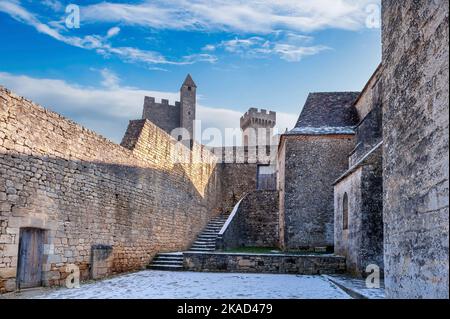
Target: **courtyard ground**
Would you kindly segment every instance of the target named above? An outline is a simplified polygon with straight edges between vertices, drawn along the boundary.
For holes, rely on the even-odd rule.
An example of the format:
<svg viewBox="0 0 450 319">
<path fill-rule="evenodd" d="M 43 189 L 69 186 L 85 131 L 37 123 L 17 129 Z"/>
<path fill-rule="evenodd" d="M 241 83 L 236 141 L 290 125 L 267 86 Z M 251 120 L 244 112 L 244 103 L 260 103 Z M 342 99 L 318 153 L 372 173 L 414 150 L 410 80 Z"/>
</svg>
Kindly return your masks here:
<svg viewBox="0 0 450 319">
<path fill-rule="evenodd" d="M 100 281 L 83 284 L 77 289 L 58 288 L 54 289 L 42 289 L 10 294 L 8 298 L 62 299 L 87 299 L 94 298 L 107 299 L 111 298 L 118 299 L 218 299 L 226 298 L 231 299 L 350 299 L 349 295 L 328 280 L 323 276 L 282 275 L 264 274 L 211 273 L 185 272 L 174 272 L 146 270 L 134 273 L 127 274 Z"/>
</svg>

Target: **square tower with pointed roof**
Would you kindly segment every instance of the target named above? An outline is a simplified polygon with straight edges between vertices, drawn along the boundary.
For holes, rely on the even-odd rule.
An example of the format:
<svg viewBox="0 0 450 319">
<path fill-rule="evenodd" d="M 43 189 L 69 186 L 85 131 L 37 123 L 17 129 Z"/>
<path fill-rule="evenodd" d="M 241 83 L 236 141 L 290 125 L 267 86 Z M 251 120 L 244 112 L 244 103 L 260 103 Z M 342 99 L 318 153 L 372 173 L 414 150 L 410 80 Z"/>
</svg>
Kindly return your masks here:
<svg viewBox="0 0 450 319">
<path fill-rule="evenodd" d="M 155 97 L 145 97 L 142 118 L 150 120 L 156 125 L 170 134 L 183 135 L 183 140 L 188 140 L 193 141 L 194 137 L 194 122 L 196 114 L 196 91 L 197 87 L 190 74 L 188 74 L 183 83 L 180 89 L 180 100 L 171 105 L 167 99 L 161 99 L 161 102 L 156 102 Z M 184 129 L 183 133 L 179 130 L 173 131 L 180 128 Z"/>
</svg>

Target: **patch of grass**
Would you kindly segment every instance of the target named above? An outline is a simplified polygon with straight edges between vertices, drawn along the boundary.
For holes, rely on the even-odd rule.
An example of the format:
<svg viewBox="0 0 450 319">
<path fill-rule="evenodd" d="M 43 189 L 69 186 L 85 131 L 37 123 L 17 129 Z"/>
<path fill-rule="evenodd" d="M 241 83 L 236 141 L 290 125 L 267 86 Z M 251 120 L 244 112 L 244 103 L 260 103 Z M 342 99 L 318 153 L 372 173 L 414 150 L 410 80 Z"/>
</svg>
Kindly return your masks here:
<svg viewBox="0 0 450 319">
<path fill-rule="evenodd" d="M 225 252 L 234 253 L 243 253 L 264 254 L 284 254 L 305 255 L 320 255 L 329 254 L 329 252 L 318 252 L 303 250 L 299 250 L 281 251 L 280 249 L 273 247 L 239 247 L 241 248 L 237 248 L 225 250 Z"/>
<path fill-rule="evenodd" d="M 272 247 L 241 247 L 239 248 L 238 248 L 226 250 L 226 252 L 235 253 L 256 253 L 265 254 L 278 253 L 282 253 L 279 249 Z"/>
</svg>

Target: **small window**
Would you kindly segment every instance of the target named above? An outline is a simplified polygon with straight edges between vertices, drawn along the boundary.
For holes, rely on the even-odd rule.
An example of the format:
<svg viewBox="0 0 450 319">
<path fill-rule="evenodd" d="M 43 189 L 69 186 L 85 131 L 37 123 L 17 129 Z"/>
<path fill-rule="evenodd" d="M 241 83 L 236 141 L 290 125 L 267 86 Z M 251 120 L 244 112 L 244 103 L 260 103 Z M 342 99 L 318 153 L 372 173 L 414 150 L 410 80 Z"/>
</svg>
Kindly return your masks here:
<svg viewBox="0 0 450 319">
<path fill-rule="evenodd" d="M 193 88 L 189 86 L 188 89 L 188 91 L 191 91 L 192 89 Z"/>
<path fill-rule="evenodd" d="M 257 168 L 257 190 L 275 190 L 276 188 L 276 174 L 275 167 L 270 165 L 258 165 Z"/>
<path fill-rule="evenodd" d="M 348 219 L 349 217 L 348 197 L 347 193 L 345 193 L 343 199 L 343 229 L 346 230 L 348 229 L 349 223 Z"/>
</svg>

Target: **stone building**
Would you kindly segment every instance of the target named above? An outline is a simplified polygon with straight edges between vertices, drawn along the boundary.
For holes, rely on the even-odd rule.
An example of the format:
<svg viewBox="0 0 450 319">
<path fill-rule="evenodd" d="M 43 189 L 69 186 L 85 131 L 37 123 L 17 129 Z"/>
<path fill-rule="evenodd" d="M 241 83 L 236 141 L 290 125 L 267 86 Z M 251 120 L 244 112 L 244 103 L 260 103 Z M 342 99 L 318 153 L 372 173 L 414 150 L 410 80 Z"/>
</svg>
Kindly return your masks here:
<svg viewBox="0 0 450 319">
<path fill-rule="evenodd" d="M 449 86 L 449 4 L 448 0 L 424 1 L 394 1 L 382 0 L 382 18 L 383 90 L 383 199 L 385 278 L 387 296 L 393 298 L 449 298 Z"/>
<path fill-rule="evenodd" d="M 251 108 L 240 118 L 240 125 L 242 132 L 242 144 L 244 147 L 262 145 L 271 145 L 273 136 L 274 135 L 273 130 L 276 124 L 276 112 L 271 111 L 269 112 L 263 109 L 259 110 L 255 108 Z"/>
<path fill-rule="evenodd" d="M 197 87 L 191 77 L 187 77 L 181 88 L 180 102 L 172 106 L 165 100 L 156 104 L 154 98 L 145 98 L 143 118 L 130 123 L 120 146 L 69 120 L 0 87 L 0 293 L 38 285 L 64 285 L 70 266 L 77 265 L 82 281 L 143 268 L 160 252 L 187 250 L 210 221 L 225 213 L 228 226 L 217 242 L 223 246 L 279 246 L 286 250 L 335 250 L 336 256 L 297 257 L 275 254 L 268 257 L 268 268 L 261 256 L 246 256 L 210 254 L 205 262 L 198 253 L 187 254 L 193 269 L 220 269 L 297 272 L 301 269 L 309 274 L 325 269 L 330 272 L 345 270 L 364 277 L 367 264 L 377 264 L 384 273 L 387 298 L 449 298 L 449 292 L 449 56 L 448 1 L 383 1 L 382 63 L 361 92 L 310 93 L 295 128 L 281 136 L 275 153 L 272 145 L 253 145 L 245 137 L 243 147 L 209 149 L 192 141 Z M 274 113 L 248 116 L 256 110 L 250 109 L 241 124 L 243 128 L 258 127 L 269 133 L 275 123 Z M 172 130 L 181 127 L 191 134 L 189 149 L 180 144 L 178 135 L 170 136 Z M 277 165 L 278 189 L 264 182 Z"/>
<path fill-rule="evenodd" d="M 131 121 L 120 146 L 62 117 L 0 87 L 0 293 L 26 287 L 63 285 L 68 274 L 67 267 L 74 264 L 79 268 L 81 280 L 106 276 L 116 273 L 144 268 L 157 253 L 184 250 L 188 249 L 208 222 L 217 215 L 230 212 L 238 200 L 258 188 L 258 166 L 271 164 L 267 158 L 261 161 L 235 160 L 228 163 L 220 161 L 211 150 L 192 141 L 189 149 L 168 133 L 184 122 L 184 128 L 192 131 L 188 124 L 195 118 L 195 84 L 188 75 L 181 89 L 180 112 L 165 101 L 160 104 L 148 103 L 153 99 L 145 98 L 143 119 Z M 169 117 L 167 110 L 175 111 Z"/>
<path fill-rule="evenodd" d="M 354 103 L 359 93 L 355 92 L 335 92 L 333 93 L 313 93 L 309 95 L 301 113 L 295 128 L 281 136 L 278 154 L 278 170 L 280 222 L 280 244 L 285 249 L 327 249 L 331 251 L 334 244 L 334 206 L 333 183 L 348 166 L 347 156 L 354 147 L 355 126 L 358 122 L 358 118 Z"/>
<path fill-rule="evenodd" d="M 6 90 L 1 87 L 0 94 L 0 293 L 32 285 L 63 285 L 67 274 L 66 267 L 72 263 L 80 268 L 80 279 L 85 280 L 99 273 L 106 275 L 143 268 L 157 252 L 186 249 L 212 217 L 224 211 L 221 173 L 213 154 L 197 143 L 189 150 L 192 160 L 186 162 L 181 159 L 177 141 L 147 119 L 131 122 L 122 146 L 111 142 L 93 132 Z M 111 260 L 107 263 L 110 267 L 105 271 L 103 262 L 99 265 L 102 270 L 98 272 L 93 253 L 100 247 L 110 247 Z M 237 189 L 236 196 L 243 196 Z"/>
<path fill-rule="evenodd" d="M 190 74 L 188 74 L 180 89 L 180 101 L 175 103 L 175 105 L 170 105 L 168 99 L 162 99 L 161 103 L 157 103 L 154 97 L 145 97 L 142 119 L 147 119 L 149 120 L 169 134 L 172 134 L 178 138 L 188 141 L 193 141 L 195 132 L 194 131 L 194 122 L 196 114 L 196 91 L 197 87 Z"/>
<path fill-rule="evenodd" d="M 380 64 L 360 95 L 354 103 L 359 119 L 359 123 L 355 129 L 356 134 L 355 147 L 348 155 L 348 169 L 334 182 L 334 249 L 335 253 L 346 257 L 347 270 L 351 273 L 360 276 L 366 276 L 366 267 L 370 265 L 376 265 L 383 271 L 383 231 L 382 178 L 382 120 L 381 116 L 382 104 L 382 68 Z"/>
</svg>

